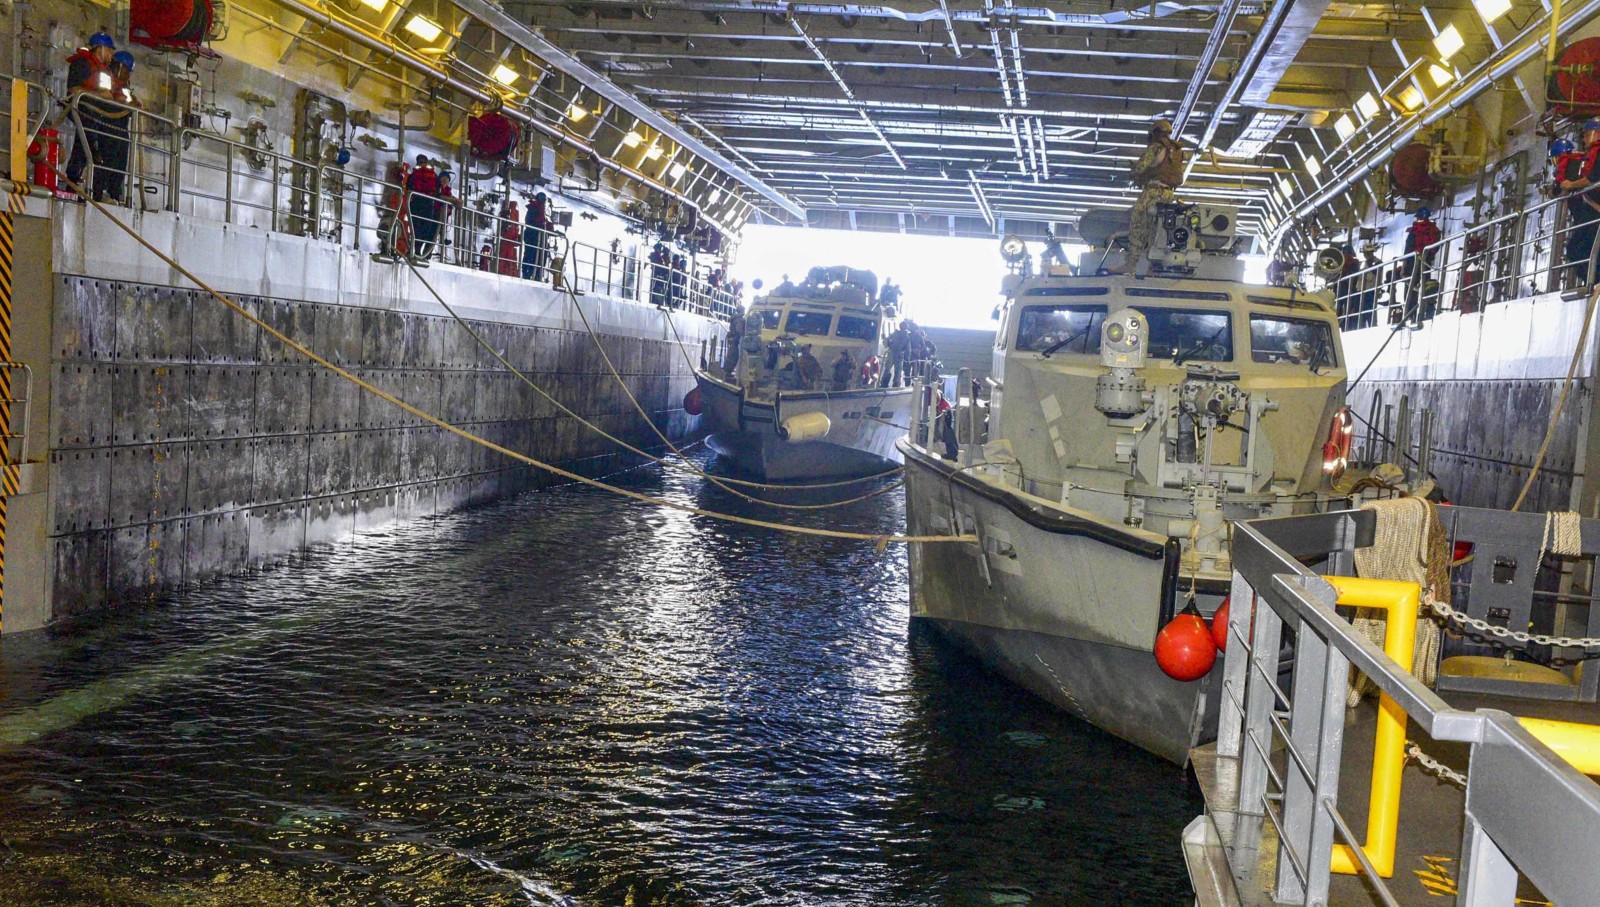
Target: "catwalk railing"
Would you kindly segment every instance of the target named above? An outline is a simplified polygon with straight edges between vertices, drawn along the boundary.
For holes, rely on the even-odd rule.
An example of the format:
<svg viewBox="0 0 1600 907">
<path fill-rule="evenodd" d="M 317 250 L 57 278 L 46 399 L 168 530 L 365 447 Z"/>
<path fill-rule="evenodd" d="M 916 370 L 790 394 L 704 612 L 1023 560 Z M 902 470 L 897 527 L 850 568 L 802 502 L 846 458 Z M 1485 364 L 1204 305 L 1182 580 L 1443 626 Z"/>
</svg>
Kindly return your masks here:
<svg viewBox="0 0 1600 907">
<path fill-rule="evenodd" d="M 1421 323 L 1444 311 L 1475 312 L 1490 304 L 1538 294 L 1593 287 L 1600 247 L 1594 240 L 1600 212 L 1587 221 L 1574 220 L 1567 211 L 1568 203 L 1600 202 L 1600 187 L 1593 187 L 1576 196 L 1558 196 L 1520 210 L 1453 232 L 1420 250 L 1367 265 L 1351 273 L 1325 282 L 1334 291 L 1342 328 L 1349 330 L 1383 324 Z"/>
<path fill-rule="evenodd" d="M 278 152 L 259 139 L 236 140 L 207 130 L 187 128 L 131 105 L 78 95 L 62 106 L 59 115 L 31 125 L 31 135 L 50 122 L 63 125 L 61 169 L 69 169 L 68 147 L 86 135 L 92 152 L 80 179 L 85 186 L 115 202 L 146 210 L 165 210 L 234 225 L 319 238 L 383 258 L 408 258 L 419 264 L 439 262 L 567 288 L 579 293 L 596 293 L 723 319 L 734 316 L 742 302 L 707 266 L 677 267 L 568 239 L 560 226 L 531 224 L 510 216 L 501 188 L 465 200 L 451 195 L 413 192 L 404 185 Z M 86 108 L 88 103 L 119 112 L 114 121 Z"/>
<path fill-rule="evenodd" d="M 1593 842 L 1600 839 L 1600 787 L 1557 755 L 1508 714 L 1495 710 L 1461 711 L 1450 706 L 1355 629 L 1336 609 L 1336 589 L 1312 570 L 1349 576 L 1355 548 L 1373 544 L 1374 514 L 1348 511 L 1236 524 L 1233 537 L 1234 573 L 1217 747 L 1219 790 L 1237 782 L 1237 819 L 1223 848 L 1238 890 L 1270 890 L 1278 904 L 1326 905 L 1337 849 L 1366 880 L 1380 903 L 1398 902 L 1361 841 L 1356 840 L 1338 803 L 1348 680 L 1352 666 L 1367 677 L 1408 716 L 1415 731 L 1435 740 L 1469 744 L 1457 904 L 1512 907 L 1521 875 L 1557 904 L 1593 904 L 1600 887 L 1600 865 L 1592 857 Z M 1453 540 L 1474 542 L 1480 562 L 1507 539 L 1538 539 L 1544 516 L 1455 507 L 1443 516 Z M 1255 879 L 1267 824 L 1275 831 L 1275 878 Z M 1280 652 L 1291 637 L 1294 652 L 1292 689 L 1280 687 Z M 1600 554 L 1600 522 L 1583 520 L 1583 555 Z"/>
</svg>

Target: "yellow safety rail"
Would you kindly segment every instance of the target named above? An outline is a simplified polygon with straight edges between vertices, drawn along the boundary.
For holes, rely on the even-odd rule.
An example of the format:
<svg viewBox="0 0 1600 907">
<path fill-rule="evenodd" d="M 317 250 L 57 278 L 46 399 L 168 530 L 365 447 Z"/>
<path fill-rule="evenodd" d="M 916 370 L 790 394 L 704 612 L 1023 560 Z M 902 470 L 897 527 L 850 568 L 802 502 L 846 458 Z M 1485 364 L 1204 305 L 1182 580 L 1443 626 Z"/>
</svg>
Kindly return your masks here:
<svg viewBox="0 0 1600 907">
<path fill-rule="evenodd" d="M 1387 879 L 1393 875 L 1400 805 L 1402 776 L 1406 760 L 1406 713 L 1394 699 L 1381 693 L 1375 738 L 1366 841 L 1361 850 L 1380 876 Z M 1416 623 L 1420 606 L 1420 586 L 1416 583 L 1337 576 L 1324 576 L 1338 593 L 1337 605 L 1380 609 L 1387 615 L 1384 643 L 1384 653 L 1408 673 L 1413 667 Z M 1529 732 L 1581 772 L 1600 776 L 1600 726 L 1541 719 L 1517 718 Z M 1362 872 L 1353 850 L 1347 845 L 1334 845 L 1331 868 L 1334 873 L 1353 875 Z"/>
</svg>

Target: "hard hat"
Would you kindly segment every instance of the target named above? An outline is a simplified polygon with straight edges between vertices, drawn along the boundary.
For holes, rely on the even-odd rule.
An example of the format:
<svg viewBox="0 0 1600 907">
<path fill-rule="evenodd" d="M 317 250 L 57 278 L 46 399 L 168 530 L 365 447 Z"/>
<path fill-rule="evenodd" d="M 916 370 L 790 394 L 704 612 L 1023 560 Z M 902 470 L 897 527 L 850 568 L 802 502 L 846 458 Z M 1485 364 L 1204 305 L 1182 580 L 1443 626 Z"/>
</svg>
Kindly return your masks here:
<svg viewBox="0 0 1600 907">
<path fill-rule="evenodd" d="M 135 60 L 131 52 L 125 51 L 118 51 L 114 54 L 112 59 L 113 63 L 123 66 L 132 71 L 135 66 Z"/>
<path fill-rule="evenodd" d="M 1152 128 L 1161 130 L 1170 134 L 1173 130 L 1173 125 L 1169 120 L 1161 119 L 1156 121 L 1152 124 Z"/>
<path fill-rule="evenodd" d="M 1431 219 L 1432 210 L 1427 207 L 1420 207 L 1416 213 L 1416 217 L 1420 219 Z"/>
<path fill-rule="evenodd" d="M 1583 128 L 1583 132 L 1596 131 L 1600 131 L 1600 117 L 1594 117 L 1596 118 L 1591 118 L 1584 123 Z"/>
<path fill-rule="evenodd" d="M 546 201 L 548 196 L 543 192 L 537 192 L 535 198 L 540 201 Z"/>
<path fill-rule="evenodd" d="M 90 48 L 103 47 L 110 49 L 115 49 L 115 43 L 112 37 L 106 32 L 101 31 L 95 33 L 89 38 L 88 45 Z"/>
<path fill-rule="evenodd" d="M 1576 143 L 1570 139 L 1566 138 L 1558 138 L 1550 145 L 1549 152 L 1549 157 L 1555 157 L 1576 151 Z"/>
</svg>

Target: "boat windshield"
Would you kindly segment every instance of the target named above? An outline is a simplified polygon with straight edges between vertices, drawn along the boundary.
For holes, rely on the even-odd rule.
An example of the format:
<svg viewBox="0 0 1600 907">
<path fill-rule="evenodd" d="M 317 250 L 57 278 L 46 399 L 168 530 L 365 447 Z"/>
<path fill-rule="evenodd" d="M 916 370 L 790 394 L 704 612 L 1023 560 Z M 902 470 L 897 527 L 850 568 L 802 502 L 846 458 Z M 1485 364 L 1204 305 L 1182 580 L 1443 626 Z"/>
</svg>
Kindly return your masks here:
<svg viewBox="0 0 1600 907">
<path fill-rule="evenodd" d="M 759 314 L 762 320 L 763 327 L 769 329 L 777 329 L 779 325 L 780 319 L 782 314 L 781 310 L 760 310 Z"/>
<path fill-rule="evenodd" d="M 846 315 L 840 315 L 835 333 L 840 338 L 870 341 L 877 339 L 877 320 L 872 318 Z"/>
<path fill-rule="evenodd" d="M 1252 314 L 1250 318 L 1252 360 L 1258 363 L 1280 363 L 1303 366 L 1332 367 L 1338 365 L 1331 329 L 1326 322 L 1260 314 Z"/>
<path fill-rule="evenodd" d="M 1076 303 L 1070 304 L 1023 307 L 1019 321 L 1018 336 L 1015 349 L 1021 352 L 1042 352 L 1053 348 L 1060 353 L 1097 354 L 1100 350 L 1100 327 L 1107 313 L 1106 305 Z"/>
<path fill-rule="evenodd" d="M 785 329 L 788 333 L 798 335 L 810 335 L 827 334 L 831 326 L 833 315 L 828 313 L 797 311 L 791 311 L 787 318 Z"/>
<path fill-rule="evenodd" d="M 1225 311 L 1138 307 L 1149 325 L 1148 357 L 1152 359 L 1171 359 L 1183 362 L 1200 361 L 1229 361 L 1234 357 L 1230 315 Z"/>
</svg>

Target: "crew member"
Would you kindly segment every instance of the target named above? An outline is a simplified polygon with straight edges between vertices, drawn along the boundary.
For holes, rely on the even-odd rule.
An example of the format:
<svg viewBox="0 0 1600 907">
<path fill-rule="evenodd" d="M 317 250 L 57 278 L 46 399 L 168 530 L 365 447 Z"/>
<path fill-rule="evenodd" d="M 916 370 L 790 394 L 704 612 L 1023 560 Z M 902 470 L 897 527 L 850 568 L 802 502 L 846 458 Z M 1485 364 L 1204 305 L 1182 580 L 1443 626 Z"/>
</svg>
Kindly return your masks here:
<svg viewBox="0 0 1600 907">
<path fill-rule="evenodd" d="M 118 105 L 105 114 L 106 135 L 102 138 L 101 149 L 103 156 L 104 180 L 97 180 L 111 200 L 118 203 L 126 202 L 125 190 L 129 167 L 130 138 L 133 119 L 132 109 L 138 106 L 132 91 L 131 82 L 136 59 L 126 50 L 113 53 L 109 69 L 113 82 L 112 99 Z"/>
<path fill-rule="evenodd" d="M 901 288 L 893 284 L 891 279 L 885 278 L 884 284 L 880 289 L 877 300 L 880 306 L 887 307 L 897 307 L 901 292 Z"/>
<path fill-rule="evenodd" d="M 832 365 L 833 390 L 838 391 L 850 390 L 855 376 L 856 368 L 854 360 L 848 349 L 841 349 L 838 356 Z"/>
<path fill-rule="evenodd" d="M 909 348 L 912 335 L 908 326 L 911 322 L 907 321 L 899 324 L 884 341 L 889 359 L 889 366 L 883 370 L 882 387 L 901 386 L 909 369 Z"/>
<path fill-rule="evenodd" d="M 812 344 L 804 344 L 795 358 L 797 372 L 801 389 L 808 390 L 817 389 L 823 378 L 823 372 L 820 363 L 812 353 Z"/>
<path fill-rule="evenodd" d="M 499 257 L 497 265 L 498 273 L 507 276 L 515 276 L 519 275 L 518 252 L 520 244 L 519 210 L 516 202 L 508 200 L 501 214 L 502 222 L 498 251 Z"/>
<path fill-rule="evenodd" d="M 548 198 L 544 192 L 538 192 L 530 203 L 527 212 L 523 234 L 524 255 L 522 269 L 522 278 L 538 281 L 544 280 L 544 274 L 549 253 L 548 238 L 550 223 L 548 212 Z"/>
<path fill-rule="evenodd" d="M 1421 207 L 1416 213 L 1413 223 L 1407 228 L 1404 245 L 1403 274 L 1406 279 L 1407 292 L 1406 311 L 1408 320 L 1426 320 L 1432 317 L 1434 305 L 1434 296 L 1428 296 L 1427 311 L 1422 313 L 1422 305 L 1429 281 L 1437 250 L 1434 246 L 1441 238 L 1440 228 L 1432 221 L 1430 207 Z"/>
<path fill-rule="evenodd" d="M 459 220 L 453 217 L 462 201 L 453 194 L 453 173 L 447 169 L 438 172 L 438 188 L 437 192 L 438 202 L 436 209 L 443 237 L 440 241 L 441 246 L 455 246 L 451 236 L 459 230 Z M 460 250 L 456 254 L 456 259 L 460 261 Z"/>
<path fill-rule="evenodd" d="M 1570 221 L 1565 248 L 1565 259 L 1573 276 L 1581 283 L 1587 281 L 1592 253 L 1597 232 L 1600 228 L 1600 199 L 1596 198 L 1597 192 L 1592 189 L 1600 180 L 1597 164 L 1600 160 L 1600 118 L 1592 118 L 1585 123 L 1583 129 L 1583 160 L 1574 168 L 1579 172 L 1559 174 L 1558 187 L 1566 196 L 1566 203 Z"/>
<path fill-rule="evenodd" d="M 680 254 L 671 256 L 670 262 L 669 283 L 669 306 L 675 309 L 684 308 L 687 302 L 687 258 Z"/>
<path fill-rule="evenodd" d="M 664 243 L 658 242 L 653 248 L 648 260 L 652 266 L 650 294 L 650 302 L 659 308 L 666 309 L 670 282 L 668 273 L 671 263 L 671 257 Z"/>
<path fill-rule="evenodd" d="M 106 32 L 98 32 L 90 37 L 87 47 L 79 48 L 68 60 L 69 103 L 75 103 L 77 131 L 65 174 L 71 182 L 83 185 L 83 173 L 92 158 L 94 165 L 92 185 L 83 186 L 92 197 L 100 198 L 107 194 L 112 183 L 107 148 L 109 138 L 108 117 L 118 110 L 110 105 L 96 103 L 96 99 L 113 100 L 115 83 L 109 68 L 115 49 L 114 40 Z"/>
<path fill-rule="evenodd" d="M 439 227 L 437 194 L 438 190 L 438 175 L 427 155 L 418 154 L 415 165 L 405 185 L 409 191 L 409 209 L 414 239 L 411 257 L 413 261 L 425 261 L 431 256 Z"/>
<path fill-rule="evenodd" d="M 729 323 L 722 363 L 724 374 L 731 377 L 738 363 L 745 334 L 745 320 L 740 313 L 735 312 Z"/>
<path fill-rule="evenodd" d="M 1142 265 L 1148 253 L 1152 235 L 1151 216 L 1157 205 L 1175 201 L 1175 189 L 1183 184 L 1186 161 L 1182 147 L 1172 136 L 1172 124 L 1163 119 L 1153 124 L 1148 134 L 1147 147 L 1132 169 L 1131 175 L 1134 184 L 1141 187 L 1141 194 L 1133 206 L 1128 235 L 1129 251 L 1120 273 L 1135 273 Z"/>
</svg>

